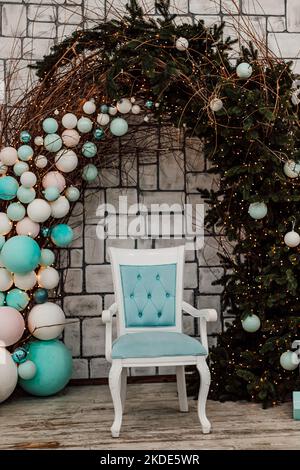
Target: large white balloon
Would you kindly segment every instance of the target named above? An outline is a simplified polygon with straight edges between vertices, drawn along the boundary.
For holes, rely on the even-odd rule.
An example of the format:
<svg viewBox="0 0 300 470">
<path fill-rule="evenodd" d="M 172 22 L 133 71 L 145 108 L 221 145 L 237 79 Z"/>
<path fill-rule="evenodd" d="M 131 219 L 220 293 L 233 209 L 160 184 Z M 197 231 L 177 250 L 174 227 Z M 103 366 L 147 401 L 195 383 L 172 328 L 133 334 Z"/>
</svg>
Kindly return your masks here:
<svg viewBox="0 0 300 470">
<path fill-rule="evenodd" d="M 30 312 L 28 318 L 28 328 L 31 333 L 37 338 L 41 340 L 48 340 L 56 338 L 61 334 L 64 328 L 65 322 L 65 316 L 63 311 L 59 305 L 50 302 L 46 302 L 46 303 L 35 305 Z"/>
<path fill-rule="evenodd" d="M 56 200 L 52 202 L 51 203 L 51 213 L 52 217 L 57 218 L 61 218 L 67 215 L 70 209 L 70 204 L 68 200 L 65 196 L 61 196 Z"/>
<path fill-rule="evenodd" d="M 14 283 L 17 288 L 24 290 L 29 290 L 33 288 L 36 284 L 37 280 L 36 273 L 33 271 L 23 274 L 19 274 L 15 273 L 14 276 Z"/>
<path fill-rule="evenodd" d="M 39 223 L 44 222 L 50 217 L 51 213 L 51 208 L 47 201 L 46 201 L 42 199 L 35 199 L 28 205 L 27 209 L 27 213 L 30 219 L 35 222 Z"/>
<path fill-rule="evenodd" d="M 11 147 L 5 147 L 1 150 L 0 155 L 0 159 L 3 164 L 8 166 L 12 166 L 13 165 L 17 162 L 18 158 L 17 150 L 15 148 Z"/>
<path fill-rule="evenodd" d="M 27 171 L 21 174 L 20 181 L 21 183 L 24 187 L 29 188 L 33 187 L 36 183 L 37 179 L 36 175 L 33 172 Z"/>
<path fill-rule="evenodd" d="M 0 212 L 0 235 L 4 235 L 8 234 L 11 230 L 13 225 L 11 220 L 8 217 L 6 213 L 2 212 Z"/>
<path fill-rule="evenodd" d="M 35 238 L 38 236 L 40 229 L 40 225 L 36 222 L 32 221 L 29 217 L 26 217 L 20 221 L 16 224 L 16 231 L 18 235 L 26 235 L 32 237 L 30 238 Z"/>
<path fill-rule="evenodd" d="M 62 119 L 62 125 L 67 129 L 72 129 L 76 127 L 77 123 L 77 118 L 74 114 L 70 113 L 68 113 L 64 115 Z"/>
<path fill-rule="evenodd" d="M 78 159 L 76 153 L 72 150 L 67 150 L 63 149 L 56 154 L 55 158 L 55 162 L 57 169 L 63 172 L 67 173 L 71 172 L 77 167 L 78 163 Z"/>
<path fill-rule="evenodd" d="M 13 284 L 13 278 L 11 272 L 10 272 L 5 268 L 0 268 L 0 291 L 6 291 L 10 289 L 10 288 Z"/>
<path fill-rule="evenodd" d="M 46 266 L 48 267 L 41 267 L 37 274 L 38 282 L 39 286 L 46 289 L 52 289 L 56 288 L 59 283 L 59 275 L 58 271 L 54 268 L 50 266 Z"/>
<path fill-rule="evenodd" d="M 70 148 L 74 147 L 78 145 L 80 140 L 80 134 L 74 129 L 66 129 L 62 134 L 62 139 L 65 146 Z"/>
<path fill-rule="evenodd" d="M 42 181 L 43 188 L 45 189 L 48 187 L 57 187 L 61 193 L 65 188 L 66 186 L 66 182 L 64 176 L 58 171 L 51 171 L 45 175 Z"/>
<path fill-rule="evenodd" d="M 0 347 L 0 402 L 5 401 L 13 392 L 17 384 L 18 379 L 17 366 L 13 360 L 10 353 L 3 347 Z"/>
</svg>

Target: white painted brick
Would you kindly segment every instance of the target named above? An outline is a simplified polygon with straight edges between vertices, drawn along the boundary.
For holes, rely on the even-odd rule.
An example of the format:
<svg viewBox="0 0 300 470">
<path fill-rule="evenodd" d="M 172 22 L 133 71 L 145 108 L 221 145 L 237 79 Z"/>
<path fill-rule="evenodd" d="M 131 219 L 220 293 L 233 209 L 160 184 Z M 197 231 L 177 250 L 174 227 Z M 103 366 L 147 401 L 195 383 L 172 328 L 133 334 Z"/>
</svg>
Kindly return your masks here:
<svg viewBox="0 0 300 470">
<path fill-rule="evenodd" d="M 99 295 L 75 295 L 71 296 L 64 296 L 63 307 L 66 317 L 75 317 L 96 316 L 100 316 L 102 311 L 102 297 Z"/>
<path fill-rule="evenodd" d="M 64 335 L 64 342 L 69 349 L 71 350 L 73 357 L 75 356 L 79 356 L 80 354 L 80 326 L 79 319 L 78 321 L 70 323 L 65 324 Z"/>
<path fill-rule="evenodd" d="M 91 356 L 104 355 L 105 351 L 105 326 L 100 318 L 95 318 L 91 319 L 84 319 L 82 323 L 82 346 L 83 356 Z"/>
<path fill-rule="evenodd" d="M 73 24 L 77 25 L 83 22 L 82 10 L 80 6 L 68 5 L 64 5 L 66 6 L 59 6 L 58 9 L 58 20 L 60 24 Z"/>
<path fill-rule="evenodd" d="M 53 45 L 53 40 L 49 39 L 43 39 L 37 38 L 39 39 L 24 38 L 23 47 L 23 54 L 25 58 L 36 59 L 40 59 L 45 55 L 49 54 L 51 45 Z"/>
<path fill-rule="evenodd" d="M 82 290 L 83 274 L 82 269 L 76 268 L 69 268 L 71 269 L 67 269 L 64 278 L 64 291 L 67 293 L 78 293 L 82 292 Z"/>
<path fill-rule="evenodd" d="M 108 374 L 110 369 L 111 363 L 107 362 L 105 358 L 92 358 L 90 361 L 90 368 L 91 378 L 99 378 L 108 377 Z"/>
<path fill-rule="evenodd" d="M 53 5 L 29 5 L 28 10 L 28 19 L 33 21 L 48 22 L 52 22 L 56 20 L 57 18 L 57 11 L 56 6 L 52 4 Z"/>
<path fill-rule="evenodd" d="M 184 156 L 183 152 L 177 151 L 173 153 L 169 152 L 161 152 L 159 160 L 159 181 L 160 189 L 168 190 L 172 189 L 176 190 L 180 190 L 184 189 L 184 171 L 183 173 Z"/>
<path fill-rule="evenodd" d="M 300 5 L 298 0 L 287 0 L 287 30 L 291 32 L 296 32 L 300 31 Z"/>
<path fill-rule="evenodd" d="M 236 15 L 240 13 L 240 1 L 238 0 L 221 0 L 221 12 L 225 14 Z"/>
<path fill-rule="evenodd" d="M 90 21 L 99 21 L 99 19 L 104 18 L 105 14 L 105 2 L 102 0 L 85 0 L 84 3 L 84 18 L 87 18 L 89 22 Z"/>
<path fill-rule="evenodd" d="M 26 36 L 26 23 L 27 25 L 26 16 L 26 7 L 23 5 L 8 4 L 3 6 L 2 11 L 2 36 L 22 37 Z"/>
<path fill-rule="evenodd" d="M 0 44 L 0 59 L 17 58 L 21 57 L 21 41 L 20 39 L 1 37 Z"/>
<path fill-rule="evenodd" d="M 75 25 L 70 25 L 67 24 L 63 25 L 59 25 L 57 29 L 57 37 L 58 41 L 62 41 L 63 40 L 67 37 L 70 37 L 75 30 L 76 32 L 77 26 Z"/>
<path fill-rule="evenodd" d="M 73 249 L 70 253 L 70 266 L 74 268 L 75 267 L 81 267 L 83 262 L 83 250 L 77 249 Z"/>
<path fill-rule="evenodd" d="M 286 21 L 285 17 L 271 16 L 269 16 L 267 22 L 267 30 L 271 32 L 281 32 L 285 30 L 286 28 Z"/>
<path fill-rule="evenodd" d="M 111 269 L 110 265 L 91 265 L 86 267 L 86 288 L 87 292 L 91 293 L 95 292 L 106 293 L 113 293 L 113 287 L 111 273 Z"/>
<path fill-rule="evenodd" d="M 87 225 L 85 228 L 85 245 L 84 250 L 85 262 L 89 264 L 98 264 L 104 262 L 104 240 L 98 239 L 96 233 L 96 225 Z"/>
<path fill-rule="evenodd" d="M 88 378 L 89 373 L 88 370 L 88 361 L 85 359 L 73 359 L 73 370 L 72 379 L 79 379 Z"/>
<path fill-rule="evenodd" d="M 209 15 L 214 14 L 218 14 L 220 11 L 220 0 L 190 0 L 190 11 L 191 13 L 202 14 L 207 14 Z"/>
<path fill-rule="evenodd" d="M 294 33 L 279 33 L 275 34 L 271 32 L 268 36 L 268 43 L 269 47 L 277 56 L 285 58 L 292 58 L 297 57 L 300 51 L 300 34 Z"/>
<path fill-rule="evenodd" d="M 85 223 L 88 224 L 97 224 L 99 220 L 99 217 L 95 215 L 97 212 L 98 206 L 104 204 L 105 200 L 105 196 L 104 191 L 96 191 L 92 189 L 87 189 L 84 193 L 85 207 L 84 205 L 85 219 Z"/>
<path fill-rule="evenodd" d="M 263 15 L 285 15 L 285 1 L 283 0 L 242 0 L 242 12 L 246 14 Z"/>
<path fill-rule="evenodd" d="M 139 184 L 141 189 L 144 190 L 152 190 L 157 189 L 157 166 L 155 165 L 144 165 L 139 167 Z"/>
<path fill-rule="evenodd" d="M 180 15 L 186 14 L 188 13 L 189 1 L 187 0 L 170 0 L 170 12 L 173 13 Z"/>
<path fill-rule="evenodd" d="M 52 22 L 46 23 L 39 22 L 29 21 L 28 28 L 28 36 L 31 37 L 48 38 L 52 38 L 56 37 L 56 27 L 55 23 Z"/>
<path fill-rule="evenodd" d="M 198 20 L 203 20 L 204 22 L 204 26 L 208 28 L 214 25 L 218 25 L 221 23 L 221 19 L 220 16 L 216 15 L 195 15 L 195 20 L 200 21 Z"/>
<path fill-rule="evenodd" d="M 62 4 L 65 3 L 66 0 L 9 0 L 12 1 L 16 1 L 18 2 L 23 1 L 23 3 L 28 4 L 33 4 L 44 5 L 51 6 L 52 3 L 58 4 Z M 84 0 L 73 0 L 68 3 L 70 3 L 74 2 L 75 3 L 81 2 Z M 0 2 L 3 1 L 7 1 L 5 0 L 0 0 Z"/>
</svg>

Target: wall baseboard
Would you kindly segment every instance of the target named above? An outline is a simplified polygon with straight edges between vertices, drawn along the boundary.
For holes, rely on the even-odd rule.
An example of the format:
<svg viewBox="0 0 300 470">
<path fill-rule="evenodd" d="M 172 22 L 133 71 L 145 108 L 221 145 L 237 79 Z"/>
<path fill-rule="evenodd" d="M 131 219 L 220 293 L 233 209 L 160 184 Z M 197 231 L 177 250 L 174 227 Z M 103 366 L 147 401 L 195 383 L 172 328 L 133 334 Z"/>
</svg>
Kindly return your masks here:
<svg viewBox="0 0 300 470">
<path fill-rule="evenodd" d="M 176 382 L 176 375 L 159 375 L 157 376 L 132 376 L 128 377 L 128 384 L 145 383 L 153 383 Z M 75 386 L 92 385 L 108 385 L 108 378 L 83 378 L 81 379 L 70 379 L 69 385 Z"/>
</svg>

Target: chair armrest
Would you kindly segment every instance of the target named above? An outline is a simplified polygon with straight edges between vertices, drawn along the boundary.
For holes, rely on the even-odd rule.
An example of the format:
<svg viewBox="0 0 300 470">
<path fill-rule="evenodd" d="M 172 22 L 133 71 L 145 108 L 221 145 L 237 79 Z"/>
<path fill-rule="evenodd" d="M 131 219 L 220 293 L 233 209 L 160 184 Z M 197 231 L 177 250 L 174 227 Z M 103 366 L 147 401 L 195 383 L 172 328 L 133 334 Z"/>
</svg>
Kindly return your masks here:
<svg viewBox="0 0 300 470">
<path fill-rule="evenodd" d="M 118 304 L 114 303 L 108 309 L 103 311 L 102 314 L 102 320 L 105 325 L 105 356 L 107 361 L 111 363 L 112 337 L 112 318 L 117 312 L 117 305 Z"/>
<path fill-rule="evenodd" d="M 199 310 L 187 303 L 188 302 L 182 301 L 182 309 L 187 313 L 196 318 L 200 318 L 200 336 L 201 342 L 208 354 L 208 344 L 207 331 L 207 327 L 206 323 L 209 321 L 217 321 L 217 311 L 214 309 L 201 309 Z"/>
</svg>

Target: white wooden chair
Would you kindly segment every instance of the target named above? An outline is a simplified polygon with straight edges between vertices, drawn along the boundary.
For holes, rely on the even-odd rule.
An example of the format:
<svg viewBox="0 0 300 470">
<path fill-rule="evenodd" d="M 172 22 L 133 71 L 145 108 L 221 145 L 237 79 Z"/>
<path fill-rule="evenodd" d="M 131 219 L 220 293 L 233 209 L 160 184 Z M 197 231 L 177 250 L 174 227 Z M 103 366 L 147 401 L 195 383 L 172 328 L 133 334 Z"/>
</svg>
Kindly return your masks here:
<svg viewBox="0 0 300 470">
<path fill-rule="evenodd" d="M 217 312 L 213 309 L 198 310 L 182 300 L 183 286 L 184 246 L 172 248 L 141 250 L 110 248 L 110 253 L 116 302 L 107 310 L 102 312 L 102 319 L 106 326 L 106 359 L 112 363 L 109 375 L 109 385 L 113 401 L 115 416 L 111 431 L 113 437 L 119 437 L 126 395 L 127 371 L 129 367 L 176 366 L 176 372 L 180 411 L 187 412 L 188 406 L 184 365 L 196 365 L 201 378 L 198 402 L 198 414 L 203 433 L 210 433 L 211 425 L 206 416 L 205 407 L 210 384 L 210 372 L 206 362 L 208 351 L 206 321 L 217 321 Z M 200 332 L 201 342 L 182 333 L 182 310 L 200 319 Z M 112 344 L 112 318 L 117 314 L 117 338 Z"/>
</svg>

